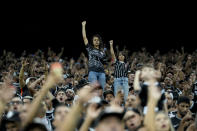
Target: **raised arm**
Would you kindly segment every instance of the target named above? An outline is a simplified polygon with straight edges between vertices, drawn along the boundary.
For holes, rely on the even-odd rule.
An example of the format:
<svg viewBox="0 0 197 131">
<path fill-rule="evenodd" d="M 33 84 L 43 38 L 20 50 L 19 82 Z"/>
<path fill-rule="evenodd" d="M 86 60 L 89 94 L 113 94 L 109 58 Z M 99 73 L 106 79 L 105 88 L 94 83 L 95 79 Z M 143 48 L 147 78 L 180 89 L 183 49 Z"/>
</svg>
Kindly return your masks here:
<svg viewBox="0 0 197 131">
<path fill-rule="evenodd" d="M 34 89 L 37 84 L 46 77 L 44 76 L 46 75 L 42 75 L 41 77 L 32 83 L 30 84 L 28 88 L 33 92 L 33 96 L 36 92 L 35 89 Z"/>
<path fill-rule="evenodd" d="M 57 131 L 74 131 L 80 119 L 80 114 L 82 113 L 83 105 L 95 95 L 93 91 L 94 91 L 97 86 L 98 88 L 98 84 L 94 83 L 96 84 L 93 84 L 87 85 L 80 90 L 78 94 L 79 98 L 75 105 L 72 106 L 70 111 L 68 115 L 66 116 L 62 122 L 63 123 L 59 123 L 59 128 L 58 126 Z M 90 122 L 86 123 L 87 124 Z M 85 128 L 84 126 L 83 128 Z"/>
<path fill-rule="evenodd" d="M 64 50 L 64 46 L 63 48 L 62 46 L 61 51 L 58 55 L 59 58 L 61 58 L 61 55 L 62 57 Z"/>
<path fill-rule="evenodd" d="M 91 124 L 98 116 L 101 111 L 101 108 L 97 108 L 97 104 L 95 103 L 91 104 L 90 104 L 87 109 L 87 112 L 85 120 L 80 129 L 80 131 L 88 131 L 90 126 L 91 126 Z"/>
<path fill-rule="evenodd" d="M 31 106 L 30 110 L 27 113 L 27 118 L 23 123 L 23 128 L 32 121 L 36 115 L 37 112 L 40 105 L 43 100 L 43 99 L 47 94 L 50 88 L 51 88 L 56 84 L 62 79 L 63 79 L 62 76 L 63 76 L 62 73 L 63 72 L 62 67 L 61 67 L 57 64 L 55 65 L 53 65 L 51 69 L 52 69 L 45 83 L 41 89 L 37 97 L 35 98 L 30 106 Z"/>
<path fill-rule="evenodd" d="M 155 107 L 156 107 L 158 102 L 161 97 L 161 94 L 158 88 L 158 87 L 155 86 L 155 82 L 157 82 L 157 79 L 161 77 L 161 76 L 160 72 L 150 68 L 148 70 L 148 68 L 142 71 L 142 79 L 143 79 L 147 82 L 149 83 L 148 92 L 148 97 L 147 110 L 147 114 L 145 116 L 144 120 L 144 124 L 148 129 L 148 130 L 153 131 L 157 130 L 154 128 L 156 127 L 155 124 Z"/>
<path fill-rule="evenodd" d="M 109 41 L 110 45 L 110 51 L 113 61 L 117 60 L 116 59 L 116 58 L 113 47 L 113 40 L 111 40 Z"/>
<path fill-rule="evenodd" d="M 140 83 L 140 77 L 141 71 L 139 69 L 137 72 L 136 70 L 134 81 L 134 90 L 136 91 L 140 91 L 141 90 Z"/>
<path fill-rule="evenodd" d="M 82 34 L 85 46 L 86 45 L 88 44 L 88 40 L 86 36 L 86 28 L 85 30 L 86 26 L 86 21 L 83 21 L 82 24 Z"/>
<path fill-rule="evenodd" d="M 23 60 L 22 62 L 22 66 L 20 70 L 19 78 L 20 88 L 23 88 L 25 86 L 24 75 L 24 69 L 27 64 L 28 64 L 26 60 Z"/>
</svg>

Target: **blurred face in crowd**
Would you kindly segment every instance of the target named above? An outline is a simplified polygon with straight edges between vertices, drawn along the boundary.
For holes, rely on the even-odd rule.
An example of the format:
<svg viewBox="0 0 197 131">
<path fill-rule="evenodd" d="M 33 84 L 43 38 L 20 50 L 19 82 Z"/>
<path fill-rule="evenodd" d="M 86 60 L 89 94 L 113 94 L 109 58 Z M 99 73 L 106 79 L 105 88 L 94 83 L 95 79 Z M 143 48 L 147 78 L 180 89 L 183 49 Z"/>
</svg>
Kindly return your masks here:
<svg viewBox="0 0 197 131">
<path fill-rule="evenodd" d="M 105 99 L 107 102 L 111 102 L 114 98 L 113 94 L 107 94 Z"/>
<path fill-rule="evenodd" d="M 159 83 L 161 84 L 161 88 L 164 89 L 165 89 L 166 84 L 163 82 Z"/>
<path fill-rule="evenodd" d="M 94 36 L 93 39 L 93 43 L 94 47 L 98 47 L 100 45 L 100 41 L 98 37 Z"/>
<path fill-rule="evenodd" d="M 78 81 L 74 80 L 74 82 L 73 86 L 74 86 L 78 85 Z"/>
<path fill-rule="evenodd" d="M 20 129 L 19 130 L 20 127 L 18 122 L 10 122 L 6 123 L 6 131 L 19 131 Z"/>
<path fill-rule="evenodd" d="M 138 104 L 137 99 L 135 95 L 129 95 L 126 101 L 125 106 L 127 109 L 129 107 L 136 108 Z"/>
<path fill-rule="evenodd" d="M 165 75 L 171 79 L 173 78 L 173 74 L 171 73 L 167 73 L 169 74 Z"/>
<path fill-rule="evenodd" d="M 113 76 L 110 76 L 110 80 L 108 82 L 109 85 L 112 85 L 114 83 L 114 79 Z"/>
<path fill-rule="evenodd" d="M 64 120 L 64 119 L 67 115 L 69 111 L 69 108 L 65 106 L 61 105 L 62 106 L 58 106 L 55 111 L 54 116 L 54 120 L 53 124 L 55 127 Z"/>
<path fill-rule="evenodd" d="M 30 104 L 31 102 L 31 100 L 27 98 L 26 98 L 24 99 L 23 100 L 23 104 Z"/>
<path fill-rule="evenodd" d="M 68 89 L 67 91 L 66 89 L 66 94 L 67 100 L 73 100 L 75 95 L 74 92 Z"/>
<path fill-rule="evenodd" d="M 20 117 L 21 121 L 25 121 L 27 116 L 27 112 L 30 106 L 28 105 L 30 104 L 24 104 L 22 107 L 20 114 Z"/>
<path fill-rule="evenodd" d="M 61 91 L 60 90 L 57 94 L 56 99 L 59 101 L 57 102 L 64 103 L 65 103 L 66 97 L 67 99 L 65 92 Z"/>
<path fill-rule="evenodd" d="M 12 98 L 12 99 L 10 103 L 10 110 L 12 111 L 16 111 L 20 112 L 22 107 L 22 101 L 19 97 L 16 97 Z"/>
<path fill-rule="evenodd" d="M 173 83 L 171 78 L 167 77 L 164 79 L 164 83 L 168 86 L 171 86 Z"/>
<path fill-rule="evenodd" d="M 135 75 L 136 74 L 129 74 L 129 84 L 132 83 L 133 83 Z"/>
<path fill-rule="evenodd" d="M 118 59 L 120 60 L 118 61 L 123 61 L 124 63 L 125 56 L 121 53 L 119 53 Z"/>
<path fill-rule="evenodd" d="M 173 101 L 172 97 L 169 93 L 165 93 L 167 94 L 164 96 L 166 96 L 167 104 L 168 105 L 173 105 Z"/>
<path fill-rule="evenodd" d="M 189 99 L 192 100 L 194 99 L 194 93 L 192 91 L 189 95 Z"/>
<path fill-rule="evenodd" d="M 134 112 L 135 111 L 128 110 L 130 111 L 127 111 L 124 117 L 126 127 L 127 127 L 129 131 L 132 130 L 130 131 L 134 130 L 139 127 L 142 123 L 142 118 L 139 114 Z"/>
<path fill-rule="evenodd" d="M 189 110 L 190 105 L 188 103 L 182 102 L 181 104 L 180 102 L 178 106 L 177 104 L 177 109 L 179 114 L 183 117 L 186 115 Z"/>
<path fill-rule="evenodd" d="M 168 117 L 168 116 L 163 113 L 161 113 L 161 112 L 157 114 L 155 118 L 156 131 L 169 131 L 170 129 L 170 121 Z"/>
<path fill-rule="evenodd" d="M 100 122 L 99 123 L 95 130 L 96 131 L 124 131 L 124 127 L 121 120 L 115 116 L 110 116 L 104 119 Z"/>
</svg>

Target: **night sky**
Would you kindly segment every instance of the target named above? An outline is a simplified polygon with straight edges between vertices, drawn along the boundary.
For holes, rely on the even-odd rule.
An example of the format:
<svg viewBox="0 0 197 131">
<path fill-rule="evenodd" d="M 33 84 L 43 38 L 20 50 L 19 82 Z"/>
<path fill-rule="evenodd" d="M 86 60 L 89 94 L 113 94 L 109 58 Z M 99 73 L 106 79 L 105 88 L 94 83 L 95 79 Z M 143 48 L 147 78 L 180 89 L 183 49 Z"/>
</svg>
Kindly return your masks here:
<svg viewBox="0 0 197 131">
<path fill-rule="evenodd" d="M 145 46 L 149 52 L 154 52 L 158 49 L 162 52 L 168 51 L 171 49 L 179 49 L 184 45 L 186 51 L 192 51 L 197 49 L 196 42 L 197 44 L 196 35 L 196 21 L 192 11 L 180 10 L 170 11 L 166 8 L 159 10 L 148 8 L 143 8 L 143 7 L 136 9 L 126 7 L 116 8 L 118 6 L 111 8 L 104 8 L 100 7 L 98 11 L 93 8 L 86 8 L 85 12 L 82 8 L 76 7 L 72 9 L 62 8 L 56 10 L 51 7 L 41 12 L 33 10 L 30 11 L 24 10 L 19 11 L 23 14 L 14 13 L 10 16 L 4 16 L 8 18 L 3 27 L 5 28 L 2 38 L 6 40 L 1 45 L 1 50 L 6 49 L 14 52 L 20 54 L 24 49 L 32 53 L 39 48 L 44 51 L 49 47 L 58 52 L 63 46 L 65 49 L 64 55 L 71 57 L 77 57 L 81 51 L 86 51 L 83 43 L 81 31 L 81 22 L 86 19 L 87 23 L 87 36 L 90 42 L 90 40 L 94 34 L 100 34 L 102 37 L 105 44 L 109 47 L 108 41 L 112 39 L 114 40 L 114 45 L 119 45 L 120 49 L 124 47 L 124 44 L 131 52 L 142 49 L 140 48 Z"/>
</svg>

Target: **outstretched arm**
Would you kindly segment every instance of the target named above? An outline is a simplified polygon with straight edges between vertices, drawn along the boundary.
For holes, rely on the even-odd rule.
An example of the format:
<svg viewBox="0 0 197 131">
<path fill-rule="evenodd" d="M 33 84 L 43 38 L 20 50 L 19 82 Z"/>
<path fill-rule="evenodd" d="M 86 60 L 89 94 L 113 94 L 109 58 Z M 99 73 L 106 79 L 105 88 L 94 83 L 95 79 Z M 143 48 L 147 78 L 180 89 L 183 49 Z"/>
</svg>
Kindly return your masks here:
<svg viewBox="0 0 197 131">
<path fill-rule="evenodd" d="M 79 92 L 79 94 L 78 92 L 79 98 L 75 105 L 72 106 L 70 111 L 69 113 L 64 119 L 60 124 L 59 122 L 59 127 L 56 129 L 59 131 L 74 131 L 74 129 L 75 129 L 78 122 L 79 121 L 81 112 L 82 112 L 83 106 L 87 101 L 91 99 L 94 95 L 93 91 L 95 90 L 95 87 L 98 87 L 98 84 L 94 83 L 96 84 L 92 84 L 84 86 Z"/>
<path fill-rule="evenodd" d="M 25 86 L 24 75 L 24 69 L 27 64 L 28 64 L 26 60 L 23 60 L 22 62 L 22 66 L 20 70 L 19 78 L 20 88 L 23 88 Z"/>
<path fill-rule="evenodd" d="M 82 34 L 85 46 L 86 45 L 88 44 L 88 40 L 86 36 L 86 28 L 85 30 L 86 25 L 86 21 L 83 21 L 82 24 Z"/>
<path fill-rule="evenodd" d="M 137 72 L 136 70 L 134 81 L 134 90 L 136 91 L 140 91 L 141 90 L 140 83 L 140 75 L 141 73 L 139 69 Z"/>
<path fill-rule="evenodd" d="M 113 61 L 117 60 L 116 59 L 116 58 L 113 47 L 113 40 L 110 40 L 109 44 L 110 42 L 110 51 Z"/>
<path fill-rule="evenodd" d="M 52 69 L 45 83 L 41 89 L 37 97 L 35 98 L 30 106 L 31 106 L 30 110 L 27 113 L 27 119 L 24 121 L 22 126 L 23 128 L 29 124 L 34 118 L 35 117 L 40 105 L 43 100 L 43 99 L 47 94 L 50 88 L 51 88 L 56 84 L 62 79 L 62 74 L 63 70 L 62 67 L 59 66 L 59 64 L 54 64 L 51 69 Z"/>
</svg>

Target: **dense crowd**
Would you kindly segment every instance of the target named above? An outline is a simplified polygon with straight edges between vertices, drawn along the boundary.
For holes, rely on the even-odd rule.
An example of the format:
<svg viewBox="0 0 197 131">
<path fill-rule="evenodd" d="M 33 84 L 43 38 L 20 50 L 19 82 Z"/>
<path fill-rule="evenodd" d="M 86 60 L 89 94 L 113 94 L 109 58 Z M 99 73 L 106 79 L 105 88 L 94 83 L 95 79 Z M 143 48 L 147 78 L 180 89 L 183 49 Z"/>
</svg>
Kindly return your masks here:
<svg viewBox="0 0 197 131">
<path fill-rule="evenodd" d="M 18 131 L 22 130 L 27 131 L 54 131 L 52 130 L 62 131 L 126 131 L 197 131 L 197 117 L 196 113 L 197 107 L 197 81 L 196 77 L 197 73 L 197 52 L 185 52 L 183 46 L 181 50 L 171 50 L 163 55 L 157 50 L 153 55 L 144 48 L 136 52 L 131 52 L 126 48 L 120 51 L 118 46 L 114 49 L 114 40 L 109 40 L 109 50 L 104 45 L 99 35 L 94 35 L 91 41 L 87 40 L 85 27 L 87 22 L 82 22 L 82 34 L 87 52 L 80 55 L 78 59 L 64 57 L 64 48 L 59 52 L 54 52 L 52 48 L 48 48 L 48 52 L 44 52 L 39 49 L 33 55 L 25 51 L 17 58 L 14 53 L 4 50 L 0 60 L 0 116 L 1 114 L 0 125 L 1 131 Z"/>
</svg>

